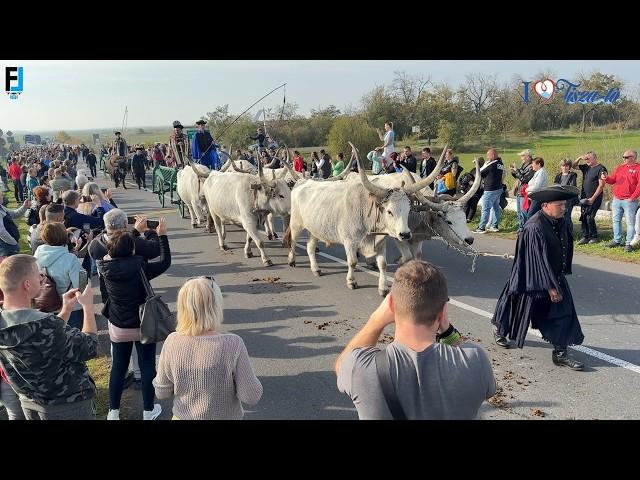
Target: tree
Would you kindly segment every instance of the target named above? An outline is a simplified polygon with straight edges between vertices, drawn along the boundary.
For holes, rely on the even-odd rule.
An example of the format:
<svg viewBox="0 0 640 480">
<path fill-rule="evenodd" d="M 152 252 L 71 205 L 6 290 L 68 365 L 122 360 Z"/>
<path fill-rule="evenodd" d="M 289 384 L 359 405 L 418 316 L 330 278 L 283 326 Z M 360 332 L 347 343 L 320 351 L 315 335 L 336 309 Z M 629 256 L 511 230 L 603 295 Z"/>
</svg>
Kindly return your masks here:
<svg viewBox="0 0 640 480">
<path fill-rule="evenodd" d="M 606 92 L 614 88 L 622 90 L 625 84 L 620 80 L 617 80 L 614 75 L 603 74 L 599 72 L 595 72 L 591 76 L 587 77 L 583 75 L 579 76 L 580 87 L 580 91 L 597 91 L 601 93 Z M 613 117 L 614 106 L 601 103 L 596 104 L 588 103 L 577 103 L 581 118 L 581 130 L 584 134 L 586 130 L 586 122 L 587 116 L 591 115 L 592 122 L 593 124 L 593 118 L 596 112 L 607 113 Z"/>
<path fill-rule="evenodd" d="M 320 117 L 336 118 L 341 115 L 341 111 L 333 105 L 329 105 L 329 106 L 322 109 L 319 106 L 318 109 L 319 110 L 311 109 L 311 118 Z"/>
<path fill-rule="evenodd" d="M 470 74 L 466 76 L 466 85 L 462 88 L 462 93 L 465 102 L 469 104 L 473 111 L 477 115 L 481 115 L 487 112 L 493 105 L 497 88 L 496 83 L 495 76 L 491 76 L 484 74 Z"/>
<path fill-rule="evenodd" d="M 64 131 L 60 131 L 55 137 L 55 141 L 58 143 L 68 143 L 68 141 L 72 138 Z"/>
<path fill-rule="evenodd" d="M 381 143 L 375 129 L 369 126 L 364 118 L 360 117 L 339 117 L 332 126 L 327 139 L 328 149 L 331 154 L 344 153 L 346 158 L 350 158 L 351 153 L 351 149 L 348 142 L 352 142 L 360 152 L 360 156 L 363 160 L 367 153 L 373 149 Z"/>
<path fill-rule="evenodd" d="M 464 140 L 464 131 L 460 124 L 445 120 L 441 120 L 438 127 L 438 142 L 442 144 L 447 144 L 451 148 L 458 148 Z"/>
</svg>

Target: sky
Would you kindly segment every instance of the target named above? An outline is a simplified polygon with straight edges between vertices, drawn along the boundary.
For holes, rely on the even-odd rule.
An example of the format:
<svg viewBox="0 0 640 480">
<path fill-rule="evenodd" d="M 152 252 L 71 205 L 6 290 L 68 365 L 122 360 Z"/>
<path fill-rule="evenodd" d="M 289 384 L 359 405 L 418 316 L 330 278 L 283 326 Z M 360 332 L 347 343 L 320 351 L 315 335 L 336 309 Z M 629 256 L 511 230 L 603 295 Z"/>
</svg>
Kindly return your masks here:
<svg viewBox="0 0 640 480">
<path fill-rule="evenodd" d="M 544 70 L 572 81 L 578 74 L 599 71 L 620 77 L 631 90 L 638 88 L 640 75 L 640 61 L 634 60 L 486 60 L 429 61 L 425 60 L 298 60 L 132 61 L 56 61 L 0 60 L 2 87 L 0 94 L 0 129 L 13 131 L 74 130 L 120 127 L 126 105 L 128 112 L 128 127 L 170 126 L 175 119 L 191 125 L 204 114 L 219 105 L 229 104 L 230 113 L 238 114 L 275 87 L 286 82 L 286 93 L 279 89 L 249 111 L 254 114 L 259 108 L 282 105 L 284 92 L 287 101 L 299 104 L 298 114 L 308 115 L 311 109 L 333 104 L 341 109 L 359 107 L 362 96 L 377 86 L 391 84 L 395 71 L 404 71 L 408 74 L 429 76 L 434 83 L 445 82 L 454 87 L 464 83 L 466 74 L 479 73 L 494 74 L 499 82 L 509 82 L 515 75 L 530 80 L 540 80 L 535 76 Z M 5 70 L 6 66 L 22 66 L 24 70 L 24 91 L 15 101 L 5 93 Z"/>
</svg>

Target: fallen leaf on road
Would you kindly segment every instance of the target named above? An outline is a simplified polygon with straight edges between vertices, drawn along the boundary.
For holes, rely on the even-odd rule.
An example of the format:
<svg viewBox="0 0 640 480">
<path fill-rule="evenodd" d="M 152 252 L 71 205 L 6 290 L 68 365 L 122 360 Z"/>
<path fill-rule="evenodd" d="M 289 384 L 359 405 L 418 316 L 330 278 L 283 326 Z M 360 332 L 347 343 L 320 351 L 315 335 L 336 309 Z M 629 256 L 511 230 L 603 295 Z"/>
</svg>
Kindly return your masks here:
<svg viewBox="0 0 640 480">
<path fill-rule="evenodd" d="M 534 416 L 544 417 L 547 415 L 542 410 L 538 409 L 531 408 L 532 414 Z"/>
</svg>

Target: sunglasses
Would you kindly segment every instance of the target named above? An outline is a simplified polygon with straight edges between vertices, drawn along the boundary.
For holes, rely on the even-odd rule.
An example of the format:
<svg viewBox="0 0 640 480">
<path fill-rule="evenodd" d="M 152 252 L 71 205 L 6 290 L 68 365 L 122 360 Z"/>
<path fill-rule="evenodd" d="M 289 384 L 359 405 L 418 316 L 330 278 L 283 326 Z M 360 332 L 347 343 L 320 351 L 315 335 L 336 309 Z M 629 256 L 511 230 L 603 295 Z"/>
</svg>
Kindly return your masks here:
<svg viewBox="0 0 640 480">
<path fill-rule="evenodd" d="M 196 279 L 200 279 L 203 278 L 209 280 L 212 284 L 216 281 L 215 280 L 214 276 L 210 275 L 206 275 L 202 276 L 198 276 L 190 277 L 186 280 L 188 281 Z"/>
</svg>

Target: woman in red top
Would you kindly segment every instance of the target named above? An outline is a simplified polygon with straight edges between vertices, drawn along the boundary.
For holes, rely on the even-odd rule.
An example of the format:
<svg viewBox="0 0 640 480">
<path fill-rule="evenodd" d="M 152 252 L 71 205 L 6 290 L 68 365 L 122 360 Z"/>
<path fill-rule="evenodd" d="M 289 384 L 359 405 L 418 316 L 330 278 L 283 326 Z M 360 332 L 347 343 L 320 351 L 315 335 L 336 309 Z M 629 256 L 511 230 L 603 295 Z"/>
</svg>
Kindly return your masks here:
<svg viewBox="0 0 640 480">
<path fill-rule="evenodd" d="M 294 151 L 294 156 L 293 163 L 294 169 L 297 173 L 298 172 L 302 173 L 304 169 L 304 161 L 299 151 Z"/>
<path fill-rule="evenodd" d="M 13 182 L 14 186 L 14 193 L 17 204 L 23 202 L 23 189 L 21 181 L 22 169 L 17 159 L 14 159 L 11 164 L 9 168 L 9 174 Z"/>
</svg>

